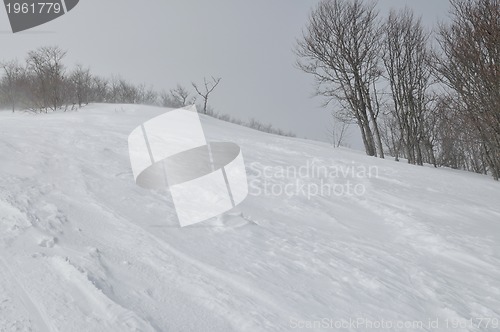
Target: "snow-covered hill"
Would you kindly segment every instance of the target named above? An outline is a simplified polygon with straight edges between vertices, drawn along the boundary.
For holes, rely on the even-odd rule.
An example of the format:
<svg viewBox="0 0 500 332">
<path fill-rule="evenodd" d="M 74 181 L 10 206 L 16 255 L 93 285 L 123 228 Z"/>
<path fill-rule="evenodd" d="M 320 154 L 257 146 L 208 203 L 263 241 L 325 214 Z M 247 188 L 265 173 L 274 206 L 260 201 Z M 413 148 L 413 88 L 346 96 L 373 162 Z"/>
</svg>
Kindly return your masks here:
<svg viewBox="0 0 500 332">
<path fill-rule="evenodd" d="M 127 138 L 130 132 L 143 122 L 166 111 L 160 108 L 125 105 L 91 105 L 77 112 L 36 115 L 0 112 L 0 331 L 257 331 L 324 330 L 367 331 L 371 324 L 386 324 L 384 330 L 416 331 L 429 330 L 483 331 L 496 325 L 500 316 L 500 185 L 489 177 L 458 171 L 415 166 L 367 157 L 357 152 L 330 147 L 318 142 L 274 136 L 202 116 L 208 139 L 237 142 L 243 150 L 252 194 L 237 208 L 216 219 L 181 229 L 167 192 L 143 190 L 134 183 L 128 155 Z M 356 189 L 355 193 L 341 195 L 322 192 L 333 180 L 339 190 Z"/>
</svg>

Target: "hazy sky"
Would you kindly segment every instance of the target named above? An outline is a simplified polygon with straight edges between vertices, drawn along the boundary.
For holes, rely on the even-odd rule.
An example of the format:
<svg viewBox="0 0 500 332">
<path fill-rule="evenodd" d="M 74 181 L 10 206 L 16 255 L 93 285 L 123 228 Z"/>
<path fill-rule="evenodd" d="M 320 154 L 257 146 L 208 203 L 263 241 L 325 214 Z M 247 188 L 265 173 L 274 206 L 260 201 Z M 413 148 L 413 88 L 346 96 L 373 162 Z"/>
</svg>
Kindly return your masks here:
<svg viewBox="0 0 500 332">
<path fill-rule="evenodd" d="M 174 1 L 162 0 L 135 1 L 131 0 L 80 0 L 79 5 L 66 15 L 37 28 L 18 34 L 11 34 L 5 10 L 0 8 L 0 59 L 24 58 L 28 50 L 47 45 L 58 45 L 69 52 L 65 63 L 70 66 L 79 63 L 90 66 L 94 73 L 104 75 L 117 74 L 136 83 L 144 83 L 154 86 L 157 90 L 174 88 L 177 82 L 190 87 L 190 81 L 201 81 L 204 76 L 221 76 L 223 80 L 210 101 L 217 111 L 244 119 L 255 118 L 286 130 L 291 130 L 304 137 L 326 140 L 326 130 L 330 117 L 328 111 L 319 107 L 321 101 L 310 97 L 313 91 L 311 78 L 294 67 L 295 57 L 292 51 L 297 38 L 306 24 L 309 12 L 318 0 L 178 0 Z M 446 18 L 449 5 L 447 0 L 380 0 L 378 5 L 382 14 L 386 14 L 391 7 L 399 8 L 407 5 L 423 16 L 424 22 L 430 27 L 436 22 Z M 358 145 L 353 138 L 354 148 Z"/>
</svg>

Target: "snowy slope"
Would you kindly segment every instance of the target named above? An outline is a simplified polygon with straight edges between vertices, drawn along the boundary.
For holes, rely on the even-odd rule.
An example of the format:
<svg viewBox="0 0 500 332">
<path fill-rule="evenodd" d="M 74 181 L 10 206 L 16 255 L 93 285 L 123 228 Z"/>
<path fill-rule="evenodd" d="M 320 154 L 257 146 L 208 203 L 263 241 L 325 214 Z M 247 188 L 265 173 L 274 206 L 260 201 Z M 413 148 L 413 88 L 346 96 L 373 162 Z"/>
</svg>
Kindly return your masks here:
<svg viewBox="0 0 500 332">
<path fill-rule="evenodd" d="M 324 196 L 251 194 L 237 209 L 214 220 L 180 229 L 168 193 L 142 189 L 134 184 L 128 156 L 127 136 L 139 124 L 166 111 L 160 108 L 124 105 L 91 105 L 77 112 L 37 115 L 0 112 L 0 331 L 289 331 L 309 327 L 311 331 L 329 327 L 318 323 L 363 319 L 374 322 L 423 322 L 423 327 L 389 328 L 385 330 L 430 330 L 485 331 L 486 325 L 470 318 L 500 319 L 500 185 L 489 177 L 457 171 L 415 166 L 367 157 L 357 152 L 331 148 L 324 143 L 273 136 L 206 117 L 202 120 L 209 140 L 236 141 L 242 148 L 250 181 L 257 180 L 263 167 L 301 167 L 309 162 L 339 169 L 377 167 L 379 173 L 373 177 L 352 177 L 347 180 L 366 189 L 364 195 Z M 278 176 L 266 179 L 275 186 L 296 185 L 297 178 Z M 365 326 L 345 326 L 338 330 L 352 331 L 370 330 Z M 426 325 L 430 319 L 440 324 L 432 328 Z M 455 330 L 449 324 L 461 323 Z"/>
</svg>

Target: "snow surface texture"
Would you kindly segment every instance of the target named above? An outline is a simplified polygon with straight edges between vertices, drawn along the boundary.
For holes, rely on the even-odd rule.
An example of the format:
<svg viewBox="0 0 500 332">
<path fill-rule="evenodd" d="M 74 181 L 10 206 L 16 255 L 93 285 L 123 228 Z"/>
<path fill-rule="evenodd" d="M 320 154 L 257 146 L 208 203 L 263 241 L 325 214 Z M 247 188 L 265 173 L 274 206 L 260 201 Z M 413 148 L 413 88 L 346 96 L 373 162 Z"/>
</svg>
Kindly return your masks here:
<svg viewBox="0 0 500 332">
<path fill-rule="evenodd" d="M 367 157 L 357 152 L 332 148 L 320 142 L 274 136 L 201 116 L 208 140 L 231 141 L 241 145 L 250 181 L 258 180 L 259 167 L 300 167 L 313 160 L 315 164 L 347 169 L 353 166 L 378 168 L 378 176 L 349 179 L 367 189 L 363 195 L 326 196 L 284 195 L 251 195 L 237 208 L 213 220 L 181 229 L 168 192 L 144 190 L 134 183 L 128 155 L 127 137 L 136 126 L 167 110 L 153 107 L 122 105 L 91 105 L 77 112 L 36 114 L 0 112 L 0 331 L 288 331 L 308 327 L 312 330 L 322 330 L 321 326 L 310 324 L 326 318 L 336 321 L 363 318 L 367 320 L 401 322 L 439 320 L 439 328 L 406 328 L 398 330 L 484 331 L 490 329 L 475 322 L 467 324 L 468 319 L 480 317 L 499 319 L 500 312 L 500 185 L 489 177 L 458 171 L 415 166 Z M 297 179 L 277 176 L 267 179 L 275 186 L 293 185 Z M 461 328 L 452 329 L 444 324 L 448 321 L 463 323 Z M 344 326 L 343 331 L 363 331 L 369 328 Z"/>
</svg>

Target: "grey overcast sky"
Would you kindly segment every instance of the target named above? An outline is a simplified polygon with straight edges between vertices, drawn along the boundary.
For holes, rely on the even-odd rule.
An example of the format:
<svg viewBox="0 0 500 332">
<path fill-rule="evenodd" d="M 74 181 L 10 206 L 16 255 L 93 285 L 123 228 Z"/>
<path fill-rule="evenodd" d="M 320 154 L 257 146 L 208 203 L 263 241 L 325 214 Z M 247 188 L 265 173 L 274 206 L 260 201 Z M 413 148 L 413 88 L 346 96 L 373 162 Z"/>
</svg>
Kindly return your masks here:
<svg viewBox="0 0 500 332">
<path fill-rule="evenodd" d="M 219 76 L 224 78 L 210 102 L 218 112 L 229 114 L 246 120 L 252 117 L 286 130 L 291 130 L 303 137 L 326 140 L 327 123 L 330 119 L 328 111 L 319 107 L 320 101 L 311 97 L 312 91 L 312 79 L 294 67 L 295 57 L 292 51 L 296 38 L 300 36 L 312 7 L 317 4 L 318 0 L 134 0 L 80 0 L 79 5 L 65 16 L 26 32 L 15 34 L 11 33 L 5 9 L 0 8 L 0 59 L 24 58 L 28 51 L 40 46 L 57 45 L 68 51 L 66 63 L 69 67 L 77 63 L 90 66 L 94 73 L 102 75 L 119 75 L 130 81 L 154 86 L 157 90 L 174 88 L 177 83 L 189 86 L 191 81 L 200 81 L 205 76 Z M 447 0 L 379 0 L 378 5 L 383 16 L 392 8 L 412 7 L 430 29 L 438 21 L 446 18 L 449 5 Z M 359 147 L 355 141 L 353 147 Z"/>
</svg>

